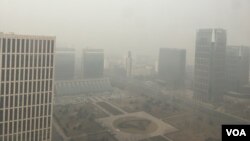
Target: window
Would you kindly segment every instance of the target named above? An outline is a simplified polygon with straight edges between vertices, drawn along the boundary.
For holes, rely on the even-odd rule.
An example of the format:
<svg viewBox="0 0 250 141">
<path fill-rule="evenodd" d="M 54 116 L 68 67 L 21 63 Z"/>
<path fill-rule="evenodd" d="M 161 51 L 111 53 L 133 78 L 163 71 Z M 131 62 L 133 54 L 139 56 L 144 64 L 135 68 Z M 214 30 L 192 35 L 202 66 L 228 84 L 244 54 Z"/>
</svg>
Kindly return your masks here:
<svg viewBox="0 0 250 141">
<path fill-rule="evenodd" d="M 16 67 L 20 67 L 19 64 L 20 56 L 21 55 L 17 54 L 16 59 Z"/>
<path fill-rule="evenodd" d="M 48 40 L 47 43 L 47 53 L 50 53 L 50 40 Z"/>
<path fill-rule="evenodd" d="M 6 89 L 5 94 L 8 95 L 9 93 L 9 83 L 6 83 Z"/>
<path fill-rule="evenodd" d="M 8 41 L 7 48 L 7 53 L 10 53 L 11 47 L 11 39 L 8 39 L 7 43 Z"/>
<path fill-rule="evenodd" d="M 30 43 L 30 53 L 33 53 L 34 49 L 33 51 L 34 48 L 34 44 L 33 46 L 34 43 L 34 40 L 31 40 Z"/>
<path fill-rule="evenodd" d="M 4 108 L 3 107 L 3 101 L 4 103 L 3 98 L 1 95 L 0 100 L 0 109 Z M 2 116 L 2 114 L 0 114 L 0 119 Z M 0 122 L 2 121 L 1 119 Z"/>
<path fill-rule="evenodd" d="M 33 67 L 33 55 L 30 55 L 29 64 L 30 67 Z"/>
<path fill-rule="evenodd" d="M 25 69 L 25 80 L 28 80 L 28 76 L 29 74 L 28 69 Z"/>
<path fill-rule="evenodd" d="M 54 40 L 52 40 L 51 43 L 51 53 L 55 52 L 54 51 Z"/>
<path fill-rule="evenodd" d="M 15 66 L 15 56 L 16 55 L 12 54 L 11 61 L 11 67 L 14 68 Z"/>
<path fill-rule="evenodd" d="M 4 81 L 5 74 L 5 70 L 2 70 L 1 73 L 1 81 Z M 1 88 L 3 88 L 2 86 Z"/>
<path fill-rule="evenodd" d="M 4 53 L 2 56 L 2 68 L 5 68 L 5 64 L 6 56 Z"/>
<path fill-rule="evenodd" d="M 0 113 L 0 122 L 4 121 L 3 120 L 3 110 L 1 108 Z M 0 128 L 1 128 L 1 124 L 0 123 Z M 1 130 L 1 129 L 0 129 L 0 130 Z"/>
<path fill-rule="evenodd" d="M 7 39 L 3 38 L 3 44 L 2 49 L 2 53 L 5 53 L 6 51 L 6 40 Z"/>
<path fill-rule="evenodd" d="M 46 66 L 49 67 L 50 65 L 50 55 L 47 55 Z"/>
<path fill-rule="evenodd" d="M 39 40 L 39 53 L 42 53 L 42 40 Z"/>
<path fill-rule="evenodd" d="M 12 69 L 11 72 L 11 81 L 14 81 L 15 77 L 15 73 L 14 75 L 15 71 L 15 69 Z"/>
<path fill-rule="evenodd" d="M 38 51 L 38 40 L 35 40 L 35 45 L 34 50 L 35 48 L 35 53 L 39 52 Z"/>
<path fill-rule="evenodd" d="M 10 94 L 14 94 L 14 82 L 11 82 L 10 93 Z M 14 71 L 14 70 L 13 69 L 13 71 Z"/>
<path fill-rule="evenodd" d="M 24 57 L 26 56 L 22 55 L 21 56 L 21 60 L 20 58 L 21 62 L 21 67 L 24 67 L 24 59 L 25 61 Z"/>
<path fill-rule="evenodd" d="M 25 77 L 24 70 L 24 69 L 20 69 L 20 80 L 24 80 L 24 75 Z"/>
<path fill-rule="evenodd" d="M 26 53 L 29 53 L 29 41 L 30 40 L 26 39 Z"/>
<path fill-rule="evenodd" d="M 17 43 L 16 52 L 19 53 L 20 53 L 20 39 L 17 39 Z"/>
<path fill-rule="evenodd" d="M 19 78 L 19 69 L 16 69 L 16 76 L 15 74 L 16 78 L 15 78 L 18 82 Z"/>
<path fill-rule="evenodd" d="M 46 40 L 43 40 L 43 53 L 46 53 Z"/>
<path fill-rule="evenodd" d="M 25 67 L 28 67 L 29 61 L 29 55 L 25 55 Z"/>
<path fill-rule="evenodd" d="M 7 57 L 6 60 L 6 67 L 9 68 L 10 66 L 11 61 L 10 63 L 10 61 L 11 57 L 10 59 L 10 54 L 7 54 L 6 57 Z"/>
<path fill-rule="evenodd" d="M 21 41 L 21 53 L 24 53 L 25 48 L 24 50 L 25 47 L 24 44 L 25 40 L 23 38 Z"/>
<path fill-rule="evenodd" d="M 16 82 L 15 87 L 15 92 L 17 95 L 18 92 L 18 88 L 19 84 L 20 83 Z"/>
<path fill-rule="evenodd" d="M 20 90 L 19 88 L 20 91 L 18 92 L 23 93 L 23 82 L 20 82 Z M 22 75 L 22 74 L 21 73 L 21 75 Z"/>
<path fill-rule="evenodd" d="M 12 53 L 15 53 L 15 51 L 16 39 L 12 39 Z"/>
<path fill-rule="evenodd" d="M 41 66 L 45 67 L 46 65 L 46 55 L 43 55 L 43 65 Z"/>
</svg>

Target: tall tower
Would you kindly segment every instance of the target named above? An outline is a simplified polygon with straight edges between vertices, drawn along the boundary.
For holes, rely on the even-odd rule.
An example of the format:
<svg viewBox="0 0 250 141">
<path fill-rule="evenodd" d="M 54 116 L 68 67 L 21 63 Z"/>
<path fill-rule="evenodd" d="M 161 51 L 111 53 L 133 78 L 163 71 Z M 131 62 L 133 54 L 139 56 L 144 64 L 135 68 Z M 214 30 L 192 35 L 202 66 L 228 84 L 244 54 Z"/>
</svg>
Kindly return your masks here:
<svg viewBox="0 0 250 141">
<path fill-rule="evenodd" d="M 194 75 L 195 79 L 194 86 L 194 98 L 203 101 L 215 103 L 213 102 L 219 102 L 223 95 L 225 91 L 225 68 L 226 46 L 227 38 L 226 31 L 223 29 L 199 29 L 196 35 L 195 61 L 195 70 Z"/>
<path fill-rule="evenodd" d="M 126 57 L 126 73 L 127 77 L 131 77 L 132 75 L 132 56 L 131 51 L 129 51 L 127 56 Z"/>
<path fill-rule="evenodd" d="M 47 36 L 41 36 L 21 35 L 0 33 L 0 99 L 0 141 L 51 141 L 53 96 L 54 60 L 54 55 L 55 37 Z"/>
</svg>

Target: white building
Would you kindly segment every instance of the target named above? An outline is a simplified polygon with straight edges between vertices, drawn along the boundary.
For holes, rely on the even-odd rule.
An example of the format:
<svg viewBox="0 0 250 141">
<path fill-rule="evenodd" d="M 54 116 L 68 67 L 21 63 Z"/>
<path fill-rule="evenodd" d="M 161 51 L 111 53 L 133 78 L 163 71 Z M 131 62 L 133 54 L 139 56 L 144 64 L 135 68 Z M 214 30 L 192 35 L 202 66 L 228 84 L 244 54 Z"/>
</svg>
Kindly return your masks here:
<svg viewBox="0 0 250 141">
<path fill-rule="evenodd" d="M 51 141 L 52 119 L 52 104 L 54 92 L 53 84 L 54 72 L 54 57 L 55 37 L 49 36 L 41 36 L 21 35 L 5 33 L 0 33 L 0 99 L 0 141 Z"/>
</svg>

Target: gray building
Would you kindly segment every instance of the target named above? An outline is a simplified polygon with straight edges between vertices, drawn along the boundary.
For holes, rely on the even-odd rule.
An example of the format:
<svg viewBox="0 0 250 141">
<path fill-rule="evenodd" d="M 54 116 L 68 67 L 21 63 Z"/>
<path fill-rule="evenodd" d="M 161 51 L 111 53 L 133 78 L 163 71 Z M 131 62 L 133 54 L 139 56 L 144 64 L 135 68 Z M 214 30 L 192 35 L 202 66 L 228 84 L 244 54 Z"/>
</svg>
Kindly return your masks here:
<svg viewBox="0 0 250 141">
<path fill-rule="evenodd" d="M 56 48 L 55 55 L 55 80 L 73 80 L 75 75 L 75 50 L 72 48 Z"/>
<path fill-rule="evenodd" d="M 126 73 L 127 77 L 131 77 L 132 75 L 132 56 L 131 51 L 129 51 L 127 56 L 126 57 Z"/>
<path fill-rule="evenodd" d="M 10 34 L 0 33 L 0 99 L 0 141 L 51 141 L 52 125 L 52 112 L 54 92 L 54 55 L 55 37 L 49 36 L 38 36 Z"/>
<path fill-rule="evenodd" d="M 213 102 L 218 102 L 222 97 L 225 92 L 225 65 L 226 51 L 227 35 L 225 30 L 223 29 L 201 29 L 197 31 L 196 38 L 195 58 L 194 83 L 194 98 L 203 101 L 210 102 L 215 103 Z"/>
<path fill-rule="evenodd" d="M 83 77 L 84 79 L 99 78 L 103 77 L 104 65 L 104 53 L 103 49 L 84 49 L 83 51 L 82 68 Z"/>
<path fill-rule="evenodd" d="M 163 48 L 162 48 L 161 47 L 159 51 L 158 70 L 158 78 L 168 85 L 169 87 L 174 88 L 183 88 L 184 86 L 185 75 L 186 57 L 186 50 L 184 49 Z"/>
<path fill-rule="evenodd" d="M 248 84 L 249 80 L 249 62 L 250 56 L 249 48 L 244 46 L 229 46 L 227 47 L 226 62 L 226 78 L 227 90 L 234 91 L 239 91 L 241 86 Z"/>
<path fill-rule="evenodd" d="M 55 83 L 55 94 L 59 96 L 62 95 L 69 95 L 67 96 L 78 95 L 87 94 L 103 92 L 112 91 L 112 87 L 109 79 L 107 78 L 100 78 L 96 79 L 85 79 L 81 80 L 65 81 L 59 81 Z"/>
</svg>

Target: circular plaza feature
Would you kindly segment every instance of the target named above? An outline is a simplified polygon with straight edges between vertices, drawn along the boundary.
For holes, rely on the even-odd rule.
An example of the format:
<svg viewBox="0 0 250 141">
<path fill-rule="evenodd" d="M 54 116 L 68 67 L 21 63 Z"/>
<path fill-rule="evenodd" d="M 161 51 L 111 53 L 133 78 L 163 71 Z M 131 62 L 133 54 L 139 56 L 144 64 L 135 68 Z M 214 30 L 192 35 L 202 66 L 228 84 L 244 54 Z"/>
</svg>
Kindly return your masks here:
<svg viewBox="0 0 250 141">
<path fill-rule="evenodd" d="M 120 131 L 134 134 L 146 134 L 151 133 L 157 130 L 158 127 L 156 123 L 149 119 L 138 117 L 128 116 L 130 117 L 122 117 L 117 119 L 113 122 L 113 126 Z"/>
</svg>

